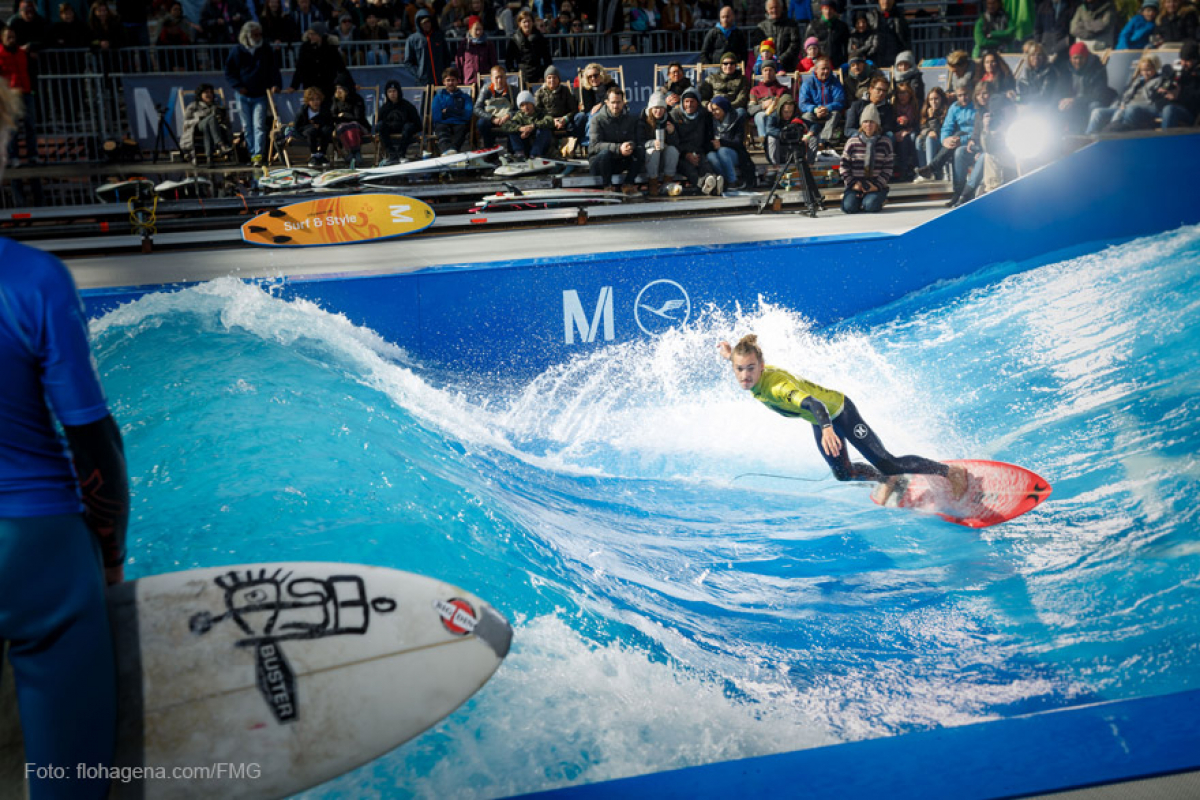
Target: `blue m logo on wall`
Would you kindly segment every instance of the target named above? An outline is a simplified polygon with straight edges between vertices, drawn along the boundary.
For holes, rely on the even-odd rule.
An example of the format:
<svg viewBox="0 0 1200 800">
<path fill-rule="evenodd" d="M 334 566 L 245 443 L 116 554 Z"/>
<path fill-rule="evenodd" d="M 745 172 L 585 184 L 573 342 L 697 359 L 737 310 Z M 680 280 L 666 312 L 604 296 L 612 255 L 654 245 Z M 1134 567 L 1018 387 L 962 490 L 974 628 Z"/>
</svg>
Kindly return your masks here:
<svg viewBox="0 0 1200 800">
<path fill-rule="evenodd" d="M 637 293 L 632 309 L 635 322 L 640 330 L 649 336 L 657 336 L 672 328 L 684 326 L 690 317 L 691 307 L 690 297 L 681 285 L 671 280 L 661 279 L 647 284 Z M 564 290 L 563 295 L 563 311 L 564 343 L 572 345 L 578 340 L 585 343 L 593 343 L 602 330 L 604 342 L 615 339 L 614 302 L 614 287 L 606 286 L 601 288 L 591 315 L 586 312 L 581 298 L 576 290 Z"/>
</svg>

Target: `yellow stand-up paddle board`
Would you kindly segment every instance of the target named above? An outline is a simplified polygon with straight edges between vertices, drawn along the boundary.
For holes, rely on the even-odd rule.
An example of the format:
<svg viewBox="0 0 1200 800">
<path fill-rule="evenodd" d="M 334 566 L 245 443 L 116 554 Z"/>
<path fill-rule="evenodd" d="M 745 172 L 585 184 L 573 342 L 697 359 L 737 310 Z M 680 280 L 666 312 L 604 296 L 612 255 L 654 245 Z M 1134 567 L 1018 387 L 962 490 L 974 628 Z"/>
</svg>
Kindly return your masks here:
<svg viewBox="0 0 1200 800">
<path fill-rule="evenodd" d="M 280 207 L 258 215 L 241 226 L 244 242 L 259 246 L 290 247 L 325 246 L 387 239 L 424 230 L 435 221 L 435 213 L 430 206 L 419 200 L 397 194 L 358 194 L 312 200 Z"/>
</svg>

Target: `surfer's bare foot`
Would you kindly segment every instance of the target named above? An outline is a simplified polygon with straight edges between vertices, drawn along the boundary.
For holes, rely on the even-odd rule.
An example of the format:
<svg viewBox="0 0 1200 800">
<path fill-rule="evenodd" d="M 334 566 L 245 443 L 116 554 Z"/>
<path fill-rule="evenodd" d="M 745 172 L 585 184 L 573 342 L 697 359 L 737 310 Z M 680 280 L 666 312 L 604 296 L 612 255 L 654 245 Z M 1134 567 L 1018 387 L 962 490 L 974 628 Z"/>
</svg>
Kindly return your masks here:
<svg viewBox="0 0 1200 800">
<path fill-rule="evenodd" d="M 888 501 L 892 496 L 901 486 L 903 476 L 897 475 L 893 475 L 882 481 L 876 491 L 878 504 L 882 506 L 887 504 Z"/>
<path fill-rule="evenodd" d="M 956 465 L 950 465 L 947 477 L 950 484 L 953 496 L 955 500 L 961 499 L 966 492 L 968 485 L 968 473 L 964 467 Z"/>
</svg>

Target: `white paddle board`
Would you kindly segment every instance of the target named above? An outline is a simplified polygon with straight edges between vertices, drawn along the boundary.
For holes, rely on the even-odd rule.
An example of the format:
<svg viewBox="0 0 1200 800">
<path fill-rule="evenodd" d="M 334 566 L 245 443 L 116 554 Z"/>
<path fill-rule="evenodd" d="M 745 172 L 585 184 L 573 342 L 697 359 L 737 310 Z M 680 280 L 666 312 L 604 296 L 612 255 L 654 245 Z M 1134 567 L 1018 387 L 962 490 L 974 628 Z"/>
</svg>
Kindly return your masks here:
<svg viewBox="0 0 1200 800">
<path fill-rule="evenodd" d="M 349 564 L 292 562 L 193 570 L 144 578 L 108 590 L 117 654 L 119 703 L 117 768 L 141 768 L 142 779 L 115 783 L 116 798 L 279 798 L 317 785 L 392 750 L 452 712 L 488 680 L 508 652 L 512 628 L 491 606 L 473 595 L 439 580 L 389 569 Z M 0 795 L 19 796 L 23 793 L 23 754 L 15 750 L 12 675 L 6 675 L 0 702 Z M 189 780 L 166 779 L 181 770 L 188 771 Z"/>
<path fill-rule="evenodd" d="M 97 198 L 103 202 L 114 202 L 125 203 L 142 192 L 148 193 L 153 192 L 155 184 L 150 179 L 137 177 L 115 182 L 106 183 L 99 186 L 95 191 Z"/>
<path fill-rule="evenodd" d="M 585 160 L 564 160 L 541 157 L 532 157 L 528 159 L 514 159 L 502 164 L 494 170 L 494 175 L 499 178 L 516 177 L 538 174 L 553 171 L 570 171 L 576 169 L 585 170 L 589 168 L 589 162 Z"/>
<path fill-rule="evenodd" d="M 551 188 L 553 189 L 535 189 L 523 192 L 503 192 L 484 196 L 472 211 L 498 210 L 505 208 L 538 207 L 542 208 L 558 206 L 605 204 L 614 204 L 623 203 L 627 197 L 623 193 L 596 189 Z"/>
<path fill-rule="evenodd" d="M 503 147 L 497 145 L 493 147 L 404 163 L 366 169 L 361 171 L 365 178 L 372 179 L 410 175 L 432 172 L 437 172 L 454 167 L 466 167 L 483 161 L 504 151 Z"/>
<path fill-rule="evenodd" d="M 211 194 L 212 186 L 211 180 L 201 177 L 187 177 L 180 180 L 167 180 L 157 184 L 154 188 L 155 193 L 160 195 L 173 193 L 179 195 L 193 194 L 198 196 L 204 194 Z"/>
<path fill-rule="evenodd" d="M 329 188 L 337 186 L 343 186 L 357 181 L 361 175 L 360 171 L 356 169 L 336 169 L 324 172 L 312 179 L 312 187 L 316 189 Z"/>
<path fill-rule="evenodd" d="M 321 173 L 317 170 L 301 168 L 282 168 L 271 171 L 258 179 L 259 188 L 269 191 L 293 191 L 311 186 L 313 179 Z"/>
</svg>

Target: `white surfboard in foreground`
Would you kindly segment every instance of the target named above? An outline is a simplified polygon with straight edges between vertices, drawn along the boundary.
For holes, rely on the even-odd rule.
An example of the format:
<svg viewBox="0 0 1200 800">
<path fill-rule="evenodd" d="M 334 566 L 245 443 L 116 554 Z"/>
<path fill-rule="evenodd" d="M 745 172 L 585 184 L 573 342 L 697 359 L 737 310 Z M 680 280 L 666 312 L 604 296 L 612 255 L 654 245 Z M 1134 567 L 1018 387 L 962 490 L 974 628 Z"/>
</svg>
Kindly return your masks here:
<svg viewBox="0 0 1200 800">
<path fill-rule="evenodd" d="M 350 564 L 290 562 L 193 570 L 145 578 L 110 589 L 109 600 L 118 654 L 119 732 L 117 767 L 150 769 L 146 780 L 115 784 L 117 797 L 280 797 L 314 786 L 370 761 L 424 731 L 458 707 L 489 679 L 508 652 L 512 634 L 508 622 L 484 601 L 447 583 L 398 570 Z M 5 764 L 13 764 L 12 714 L 0 714 L 0 746 Z M 195 768 L 225 765 L 221 774 L 197 775 Z M 155 773 L 175 774 L 188 769 L 189 779 L 156 779 Z M 10 674 L 0 706 L 14 703 Z"/>
</svg>

